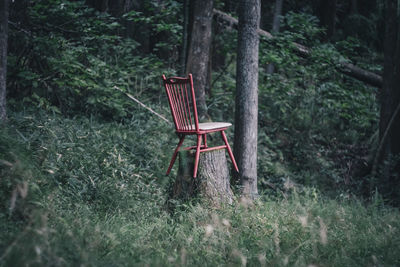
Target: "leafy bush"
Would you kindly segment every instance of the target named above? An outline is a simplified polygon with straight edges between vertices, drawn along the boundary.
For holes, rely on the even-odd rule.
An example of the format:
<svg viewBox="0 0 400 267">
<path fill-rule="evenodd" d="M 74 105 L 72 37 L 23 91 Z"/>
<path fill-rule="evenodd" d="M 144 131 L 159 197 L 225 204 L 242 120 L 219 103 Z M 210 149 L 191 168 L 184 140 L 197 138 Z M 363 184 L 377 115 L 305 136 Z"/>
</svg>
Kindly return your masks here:
<svg viewBox="0 0 400 267">
<path fill-rule="evenodd" d="M 302 184 L 318 186 L 320 188 L 335 190 L 341 189 L 346 190 L 352 189 L 359 193 L 360 184 L 364 183 L 365 179 L 357 179 L 356 172 L 365 167 L 368 155 L 367 147 L 373 144 L 374 133 L 378 123 L 378 108 L 375 89 L 351 79 L 336 71 L 335 66 L 343 58 L 333 45 L 322 44 L 314 38 L 320 31 L 314 18 L 304 14 L 289 13 L 286 18 L 286 31 L 272 40 L 261 42 L 261 51 L 269 51 L 260 55 L 260 64 L 261 68 L 259 88 L 260 92 L 259 107 L 260 133 L 259 137 L 260 149 L 259 178 L 262 186 L 273 183 L 279 185 L 290 179 Z M 310 47 L 310 57 L 300 58 L 293 50 L 292 41 L 302 42 Z M 267 76 L 264 70 L 268 63 L 273 63 L 277 72 Z"/>
<path fill-rule="evenodd" d="M 92 114 L 99 114 L 107 118 L 113 118 L 120 119 L 131 113 L 130 104 L 127 99 L 113 87 L 118 86 L 128 91 L 139 93 L 146 90 L 150 92 L 159 91 L 159 77 L 162 69 L 163 63 L 154 56 L 150 55 L 143 56 L 136 52 L 140 44 L 132 39 L 123 37 L 117 33 L 123 30 L 123 26 L 119 23 L 117 19 L 105 13 L 100 13 L 84 5 L 82 1 L 45 0 L 33 3 L 28 9 L 29 15 L 25 27 L 32 30 L 28 33 L 21 31 L 17 28 L 10 27 L 10 58 L 9 79 L 12 86 L 10 97 L 17 99 L 17 103 L 33 103 L 38 106 L 71 115 L 79 113 Z M 170 13 L 163 13 L 156 18 L 170 17 Z M 176 29 L 163 29 L 167 31 L 176 31 Z"/>
</svg>

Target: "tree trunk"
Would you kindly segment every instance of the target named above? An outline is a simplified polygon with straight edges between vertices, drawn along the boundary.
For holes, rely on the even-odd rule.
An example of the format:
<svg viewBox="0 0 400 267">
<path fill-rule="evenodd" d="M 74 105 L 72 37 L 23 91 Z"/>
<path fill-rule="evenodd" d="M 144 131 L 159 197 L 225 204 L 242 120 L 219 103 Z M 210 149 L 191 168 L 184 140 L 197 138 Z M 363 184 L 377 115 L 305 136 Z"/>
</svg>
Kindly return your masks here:
<svg viewBox="0 0 400 267">
<path fill-rule="evenodd" d="M 357 0 L 351 0 L 350 7 L 350 12 L 348 12 L 352 15 L 359 13 L 358 12 L 358 5 Z"/>
<path fill-rule="evenodd" d="M 273 20 L 272 29 L 272 33 L 276 33 L 279 32 L 280 28 L 280 17 L 282 14 L 282 12 L 283 0 L 276 0 L 275 3 L 275 10 Z"/>
<path fill-rule="evenodd" d="M 182 47 L 180 57 L 180 75 L 183 76 L 185 75 L 187 55 L 188 34 L 189 16 L 189 0 L 184 0 L 183 5 L 184 20 L 183 22 Z"/>
<path fill-rule="evenodd" d="M 272 29 L 272 33 L 274 34 L 279 32 L 280 26 L 280 17 L 282 13 L 283 0 L 276 0 L 275 3 L 275 10 L 273 20 Z M 272 74 L 274 71 L 274 66 L 271 62 L 267 67 L 267 74 Z"/>
<path fill-rule="evenodd" d="M 196 197 L 200 197 L 200 199 L 205 201 L 215 207 L 219 207 L 223 204 L 231 204 L 233 200 L 233 195 L 229 181 L 229 174 L 227 165 L 225 149 L 219 149 L 221 150 L 216 150 L 200 153 L 199 167 L 198 171 L 197 178 L 193 178 L 193 169 L 195 153 L 191 151 L 184 150 L 179 152 L 179 165 L 178 174 L 173 188 L 170 194 L 170 199 L 179 199 L 187 200 Z"/>
<path fill-rule="evenodd" d="M 86 0 L 86 2 L 85 2 L 87 5 L 92 7 L 96 9 L 101 12 L 107 12 L 108 10 L 108 0 Z"/>
<path fill-rule="evenodd" d="M 135 3 L 135 1 L 131 0 L 113 0 L 111 1 L 109 0 L 107 5 L 110 14 L 116 17 L 120 17 L 124 14 L 132 10 L 135 6 L 139 6 L 140 3 Z"/>
<path fill-rule="evenodd" d="M 0 0 L 0 122 L 5 122 L 7 116 L 6 109 L 6 87 L 7 65 L 7 54 L 8 32 L 8 27 L 9 5 L 9 0 Z"/>
<path fill-rule="evenodd" d="M 327 40 L 331 39 L 334 34 L 335 34 L 336 24 L 336 10 L 337 0 L 323 0 L 325 1 L 320 1 L 319 14 L 321 25 L 327 29 L 326 34 L 326 36 Z"/>
<path fill-rule="evenodd" d="M 237 67 L 236 84 L 235 129 L 234 151 L 240 172 L 237 175 L 241 188 L 242 194 L 253 199 L 258 195 L 257 184 L 257 149 L 258 117 L 258 63 L 259 41 L 258 31 L 260 19 L 260 0 L 241 0 L 239 10 L 238 39 Z"/>
<path fill-rule="evenodd" d="M 205 98 L 205 93 L 209 85 L 207 84 L 208 70 L 210 57 L 211 35 L 212 29 L 211 31 L 213 12 L 213 0 L 196 0 L 194 4 L 194 18 L 190 44 L 189 48 L 187 64 L 187 72 L 193 74 L 194 85 L 199 118 L 207 117 L 207 108 Z"/>
<path fill-rule="evenodd" d="M 379 162 L 386 163 L 382 165 L 378 188 L 380 188 L 380 192 L 393 201 L 396 205 L 400 205 L 400 191 L 398 190 L 400 183 L 400 130 L 400 112 L 394 113 L 400 103 L 400 20 L 398 0 L 388 0 L 386 3 L 386 15 L 384 47 L 384 63 L 383 86 L 383 92 L 381 100 L 380 127 L 380 140 L 382 143 L 382 148 L 377 151 Z M 388 123 L 392 120 L 392 123 Z"/>
</svg>

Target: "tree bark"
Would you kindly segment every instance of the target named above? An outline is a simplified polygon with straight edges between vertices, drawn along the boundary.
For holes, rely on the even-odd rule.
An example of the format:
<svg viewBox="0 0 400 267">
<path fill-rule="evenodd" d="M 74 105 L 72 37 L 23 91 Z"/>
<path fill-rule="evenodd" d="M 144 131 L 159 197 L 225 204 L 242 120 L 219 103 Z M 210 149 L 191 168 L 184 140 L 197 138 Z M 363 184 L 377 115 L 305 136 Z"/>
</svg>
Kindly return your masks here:
<svg viewBox="0 0 400 267">
<path fill-rule="evenodd" d="M 284 0 L 276 0 L 275 3 L 275 9 L 272 26 L 272 33 L 276 33 L 279 32 L 280 28 L 280 17 L 282 13 L 283 1 Z"/>
<path fill-rule="evenodd" d="M 229 181 L 229 174 L 227 165 L 225 149 L 219 149 L 221 150 L 216 150 L 200 153 L 199 167 L 198 171 L 197 178 L 193 178 L 194 152 L 185 150 L 179 152 L 179 167 L 177 176 L 172 190 L 170 193 L 170 199 L 175 199 L 187 200 L 196 197 L 215 207 L 219 207 L 224 204 L 232 204 L 233 200 L 233 195 Z"/>
<path fill-rule="evenodd" d="M 351 77 L 375 87 L 381 88 L 383 83 L 383 81 L 382 76 L 381 76 L 377 74 L 360 68 L 351 63 L 347 62 L 342 62 L 335 66 L 338 71 Z"/>
<path fill-rule="evenodd" d="M 112 0 L 114 1 L 109 1 L 108 5 L 109 13 L 116 17 L 120 17 L 127 12 L 131 11 L 133 6 L 133 1 L 129 0 Z"/>
<path fill-rule="evenodd" d="M 5 122 L 7 117 L 6 108 L 6 87 L 7 65 L 7 54 L 8 32 L 8 28 L 9 6 L 9 0 L 0 0 L 0 122 Z"/>
<path fill-rule="evenodd" d="M 124 13 L 128 12 L 134 8 L 138 9 L 137 8 L 142 5 L 142 0 L 86 0 L 85 3 L 101 12 L 108 12 L 113 15 L 113 16 L 118 17 L 122 16 Z"/>
<path fill-rule="evenodd" d="M 238 42 L 237 63 L 236 88 L 235 131 L 234 152 L 238 165 L 240 171 L 237 175 L 241 188 L 242 194 L 253 199 L 258 195 L 257 184 L 257 144 L 258 122 L 258 66 L 259 36 L 257 31 L 259 27 L 260 19 L 260 0 L 241 0 L 239 8 Z"/>
<path fill-rule="evenodd" d="M 205 93 L 209 84 L 207 84 L 208 71 L 210 56 L 211 39 L 213 10 L 213 0 L 195 0 L 194 7 L 194 18 L 190 44 L 189 48 L 187 64 L 187 72 L 193 74 L 194 85 L 199 118 L 203 118 L 207 117 L 207 108 L 205 98 Z"/>
<path fill-rule="evenodd" d="M 184 0 L 183 3 L 183 7 L 184 19 L 183 23 L 182 42 L 182 47 L 180 57 L 180 75 L 183 76 L 185 75 L 187 55 L 188 34 L 189 16 L 189 0 Z"/>
<path fill-rule="evenodd" d="M 353 15 L 358 13 L 358 5 L 357 0 L 351 0 L 350 7 L 350 14 L 352 14 Z"/>
<path fill-rule="evenodd" d="M 384 164 L 382 165 L 378 188 L 381 188 L 380 192 L 393 201 L 395 205 L 400 205 L 400 191 L 398 190 L 400 183 L 400 158 L 395 159 L 400 156 L 400 112 L 395 112 L 400 102 L 400 13 L 398 0 L 386 0 L 386 7 L 385 35 L 384 44 L 384 63 L 383 86 L 381 101 L 380 126 L 380 140 L 382 143 L 382 148 L 377 151 L 382 155 L 377 155 L 380 159 L 381 163 L 393 161 L 392 164 Z"/>
<path fill-rule="evenodd" d="M 364 82 L 372 86 L 377 87 L 382 87 L 382 76 L 377 74 L 360 68 L 344 60 L 344 61 L 340 63 L 335 66 L 337 70 L 360 81 Z M 225 26 L 229 29 L 236 28 L 238 24 L 238 20 L 227 14 L 219 10 L 214 9 L 214 13 L 217 18 L 223 21 Z M 307 57 L 310 53 L 310 49 L 302 45 L 297 43 L 293 43 L 296 51 L 303 57 Z M 258 34 L 268 39 L 273 38 L 272 34 L 259 28 Z"/>
<path fill-rule="evenodd" d="M 85 2 L 87 5 L 92 7 L 96 9 L 101 12 L 107 12 L 108 10 L 108 0 L 86 0 L 86 2 Z"/>
<path fill-rule="evenodd" d="M 276 0 L 275 3 L 275 9 L 272 26 L 272 33 L 278 33 L 280 29 L 280 17 L 282 13 L 283 0 Z M 274 72 L 275 68 L 273 64 L 271 62 L 267 67 L 267 74 L 271 74 Z"/>
<path fill-rule="evenodd" d="M 320 1 L 319 12 L 319 14 L 321 25 L 327 29 L 326 34 L 326 36 L 327 40 L 331 39 L 334 34 L 335 34 L 336 26 L 336 10 L 337 0 L 323 0 L 325 1 Z"/>
</svg>

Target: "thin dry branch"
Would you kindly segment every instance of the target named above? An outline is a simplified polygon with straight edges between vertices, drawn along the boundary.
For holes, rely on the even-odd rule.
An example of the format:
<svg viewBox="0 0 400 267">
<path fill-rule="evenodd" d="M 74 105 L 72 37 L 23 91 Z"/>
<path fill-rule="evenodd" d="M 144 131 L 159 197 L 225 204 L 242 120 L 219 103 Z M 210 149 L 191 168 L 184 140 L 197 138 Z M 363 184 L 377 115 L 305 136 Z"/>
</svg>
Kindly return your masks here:
<svg viewBox="0 0 400 267">
<path fill-rule="evenodd" d="M 137 103 L 149 111 L 153 114 L 157 116 L 161 119 L 170 124 L 172 124 L 171 121 L 170 121 L 160 114 L 154 111 L 154 110 L 147 106 L 137 99 L 130 94 L 126 92 L 125 92 L 120 88 L 116 86 L 114 86 L 114 89 L 116 89 L 123 93 L 124 94 L 129 98 Z"/>
</svg>

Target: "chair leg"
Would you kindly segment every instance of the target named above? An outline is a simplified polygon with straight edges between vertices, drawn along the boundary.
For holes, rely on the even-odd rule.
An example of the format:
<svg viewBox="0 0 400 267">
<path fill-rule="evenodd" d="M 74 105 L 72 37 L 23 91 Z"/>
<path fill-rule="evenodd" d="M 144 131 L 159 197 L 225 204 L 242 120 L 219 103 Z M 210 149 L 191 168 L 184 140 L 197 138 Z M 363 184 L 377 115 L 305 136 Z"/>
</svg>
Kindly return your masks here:
<svg viewBox="0 0 400 267">
<path fill-rule="evenodd" d="M 227 138 L 224 132 L 225 131 L 221 131 L 221 134 L 224 142 L 228 151 L 228 153 L 231 159 L 232 163 L 233 164 L 236 171 L 239 172 L 239 170 L 233 154 L 230 146 L 227 140 Z"/>
<path fill-rule="evenodd" d="M 209 147 L 207 145 L 207 138 L 206 134 L 203 134 L 203 138 L 204 148 L 205 148 Z"/>
<path fill-rule="evenodd" d="M 173 166 L 175 161 L 180 148 L 185 138 L 185 135 L 182 135 L 180 138 L 180 140 L 175 150 L 172 158 L 167 171 L 166 174 L 166 175 L 170 175 L 169 174 Z"/>
<path fill-rule="evenodd" d="M 197 177 L 197 173 L 199 161 L 200 151 L 202 139 L 202 135 L 197 135 L 197 145 L 195 159 L 194 168 L 194 172 L 193 177 L 195 178 Z"/>
</svg>

